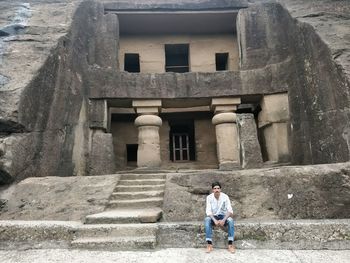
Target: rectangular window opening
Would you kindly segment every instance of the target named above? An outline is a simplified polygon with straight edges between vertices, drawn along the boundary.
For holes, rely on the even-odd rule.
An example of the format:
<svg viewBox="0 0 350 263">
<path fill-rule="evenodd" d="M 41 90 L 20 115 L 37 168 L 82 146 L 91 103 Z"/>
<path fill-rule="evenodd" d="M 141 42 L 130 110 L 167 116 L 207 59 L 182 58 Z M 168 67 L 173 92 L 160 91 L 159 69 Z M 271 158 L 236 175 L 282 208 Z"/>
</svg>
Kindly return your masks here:
<svg viewBox="0 0 350 263">
<path fill-rule="evenodd" d="M 128 163 L 133 162 L 137 162 L 137 156 L 138 144 L 128 144 L 126 145 L 127 151 L 127 161 Z"/>
<path fill-rule="evenodd" d="M 140 71 L 140 63 L 139 54 L 135 53 L 125 53 L 124 62 L 124 71 L 125 71 L 133 73 L 139 73 Z"/>
<path fill-rule="evenodd" d="M 215 54 L 216 64 L 216 71 L 221 71 L 228 70 L 228 53 L 217 53 Z"/>
<path fill-rule="evenodd" d="M 166 61 L 165 70 L 167 72 L 171 72 L 182 73 L 189 72 L 189 44 L 165 44 L 165 57 Z"/>
</svg>

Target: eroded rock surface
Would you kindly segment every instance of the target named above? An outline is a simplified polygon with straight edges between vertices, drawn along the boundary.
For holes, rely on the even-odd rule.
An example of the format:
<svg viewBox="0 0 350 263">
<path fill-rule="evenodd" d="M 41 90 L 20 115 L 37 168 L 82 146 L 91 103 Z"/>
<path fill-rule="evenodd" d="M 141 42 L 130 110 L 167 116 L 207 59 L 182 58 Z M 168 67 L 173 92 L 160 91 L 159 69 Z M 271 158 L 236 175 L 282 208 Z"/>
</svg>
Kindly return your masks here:
<svg viewBox="0 0 350 263">
<path fill-rule="evenodd" d="M 88 100 L 86 96 L 88 87 L 84 83 L 84 75 L 87 67 L 113 67 L 117 64 L 116 53 L 118 29 L 116 16 L 104 16 L 102 3 L 86 1 L 78 8 L 80 1 L 33 1 L 29 5 L 31 16 L 27 23 L 25 33 L 15 35 L 2 55 L 5 62 L 0 65 L 0 69 L 10 81 L 0 88 L 1 103 L 0 118 L 3 129 L 0 132 L 6 149 L 3 153 L 0 162 L 0 170 L 10 175 L 12 179 L 20 180 L 29 176 L 43 176 L 56 175 L 60 176 L 83 175 L 88 174 L 89 167 L 87 159 L 89 134 L 88 129 Z M 22 148 L 29 162 L 22 162 L 21 158 L 17 159 L 16 152 L 23 140 L 14 143 L 13 139 L 19 131 L 23 132 L 27 145 Z M 17 8 L 21 8 L 21 2 L 14 2 L 7 10 L 9 17 Z M 4 183 L 9 181 L 1 177 L 0 182 Z M 22 67 L 21 63 L 26 63 L 26 67 Z"/>
<path fill-rule="evenodd" d="M 49 1 L 38 0 L 30 1 L 2 1 L 0 4 L 1 13 L 0 18 L 0 30 L 9 34 L 1 34 L 0 39 L 0 73 L 3 77 L 3 85 L 0 84 L 0 99 L 1 103 L 0 112 L 0 119 L 17 121 L 18 107 L 18 103 L 23 91 L 40 69 L 53 48 L 57 46 L 59 38 L 67 34 L 71 23 L 74 10 L 78 1 L 71 0 Z"/>
<path fill-rule="evenodd" d="M 349 30 L 350 24 L 350 6 L 348 0 L 335 0 L 337 1 L 325 0 L 320 1 L 312 0 L 307 1 L 303 0 L 281 0 L 280 3 L 285 6 L 293 17 L 300 21 L 311 25 L 331 50 L 333 57 L 340 67 L 344 68 L 349 80 L 350 76 L 350 34 Z"/>
<path fill-rule="evenodd" d="M 107 201 L 119 179 L 117 175 L 106 176 L 84 177 L 80 176 L 72 177 L 57 177 L 29 178 L 2 190 L 0 194 L 0 219 L 3 220 L 63 220 L 74 221 L 81 220 L 87 215 L 100 212 L 104 210 Z"/>
<path fill-rule="evenodd" d="M 276 219 L 311 218 L 315 219 L 334 218 L 348 218 L 350 214 L 350 163 L 324 165 L 280 167 L 248 170 L 231 172 L 205 171 L 194 173 L 175 173 L 168 175 L 163 209 L 165 221 L 180 221 L 203 220 L 205 213 L 205 198 L 211 191 L 210 187 L 212 182 L 216 180 L 222 182 L 222 191 L 229 195 L 234 209 L 235 218 L 240 219 L 248 218 L 263 219 Z"/>
</svg>

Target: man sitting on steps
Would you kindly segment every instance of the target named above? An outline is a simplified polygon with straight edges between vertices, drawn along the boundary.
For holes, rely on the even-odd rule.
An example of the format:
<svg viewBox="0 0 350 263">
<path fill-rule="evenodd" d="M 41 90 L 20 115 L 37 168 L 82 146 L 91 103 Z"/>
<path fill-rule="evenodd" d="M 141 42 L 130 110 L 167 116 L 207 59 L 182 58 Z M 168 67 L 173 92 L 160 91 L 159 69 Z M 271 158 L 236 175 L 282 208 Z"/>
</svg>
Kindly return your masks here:
<svg viewBox="0 0 350 263">
<path fill-rule="evenodd" d="M 221 227 L 228 225 L 228 249 L 230 253 L 235 253 L 235 248 L 233 244 L 234 236 L 234 222 L 232 217 L 233 213 L 231 203 L 229 197 L 225 194 L 221 192 L 221 184 L 218 182 L 212 182 L 212 193 L 207 196 L 206 203 L 206 210 L 205 227 L 207 246 L 206 252 L 209 253 L 213 250 L 212 239 L 212 227 L 213 225 Z"/>
</svg>

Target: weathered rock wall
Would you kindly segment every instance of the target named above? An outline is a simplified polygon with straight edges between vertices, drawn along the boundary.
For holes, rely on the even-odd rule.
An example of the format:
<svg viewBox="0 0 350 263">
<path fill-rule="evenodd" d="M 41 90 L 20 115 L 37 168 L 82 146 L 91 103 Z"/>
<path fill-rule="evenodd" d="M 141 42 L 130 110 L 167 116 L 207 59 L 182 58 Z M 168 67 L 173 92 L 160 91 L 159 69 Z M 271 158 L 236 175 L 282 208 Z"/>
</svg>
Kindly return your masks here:
<svg viewBox="0 0 350 263">
<path fill-rule="evenodd" d="M 278 0 L 288 11 L 292 17 L 299 21 L 310 25 L 325 43 L 331 52 L 332 57 L 339 67 L 343 69 L 349 80 L 350 78 L 350 34 L 349 30 L 350 24 L 350 6 L 348 0 L 339 0 L 335 1 L 329 0 Z"/>
<path fill-rule="evenodd" d="M 291 118 L 293 163 L 323 163 L 347 161 L 350 157 L 350 90 L 349 82 L 345 75 L 332 59 L 330 50 L 309 25 L 301 24 L 297 35 L 296 42 L 297 75 L 299 80 L 299 84 L 296 89 L 291 89 L 289 95 Z"/>
<path fill-rule="evenodd" d="M 304 166 L 283 167 L 257 170 L 253 169 L 232 172 L 204 171 L 200 173 L 175 173 L 167 175 L 166 189 L 163 208 L 163 221 L 182 221 L 203 220 L 205 213 L 205 199 L 207 195 L 211 191 L 210 186 L 212 182 L 217 180 L 222 183 L 222 191 L 229 195 L 234 209 L 234 217 L 241 219 L 247 218 L 254 219 L 298 219 L 350 218 L 350 163 Z"/>
<path fill-rule="evenodd" d="M 2 139 L 2 144 L 5 145 L 0 166 L 0 173 L 5 174 L 3 182 L 9 182 L 9 176 L 20 179 L 30 176 L 42 176 L 55 175 L 60 176 L 83 175 L 89 174 L 89 158 L 91 135 L 89 130 L 88 113 L 88 100 L 87 96 L 89 87 L 85 83 L 88 67 L 102 67 L 117 68 L 118 21 L 116 15 L 104 15 L 103 5 L 92 1 L 86 1 L 79 6 L 75 13 L 71 27 L 67 35 L 59 39 L 58 43 L 36 75 L 20 94 L 16 112 L 16 122 L 25 133 L 15 135 L 11 129 Z M 21 150 L 26 151 L 20 156 L 14 154 Z M 21 140 L 13 140 L 14 136 L 21 138 Z M 102 149 L 100 154 L 104 154 Z"/>
<path fill-rule="evenodd" d="M 2 1 L 0 4 L 1 13 L 0 18 L 0 30 L 1 30 L 0 45 L 0 85 L 0 183 L 6 183 L 11 181 L 15 177 L 25 171 L 27 174 L 36 175 L 36 169 L 32 162 L 38 157 L 33 149 L 33 145 L 38 143 L 36 133 L 28 133 L 28 129 L 18 121 L 19 102 L 24 91 L 29 84 L 38 73 L 47 59 L 52 49 L 57 46 L 58 39 L 67 33 L 72 19 L 72 16 L 75 5 L 74 1 L 32 1 L 24 3 L 21 1 L 14 1 Z M 54 69 L 47 69 L 49 71 L 53 73 Z"/>
<path fill-rule="evenodd" d="M 45 0 L 36 0 L 26 1 L 14 0 L 12 1 L 1 1 L 0 6 L 1 11 L 0 18 L 0 101 L 0 122 L 1 132 L 16 132 L 22 130 L 18 128 L 18 102 L 24 89 L 31 81 L 45 62 L 52 49 L 57 46 L 57 40 L 68 32 L 76 6 L 81 0 L 59 0 L 55 1 Z"/>
<path fill-rule="evenodd" d="M 291 128 L 291 134 L 290 141 L 292 162 L 296 164 L 325 163 L 348 161 L 350 156 L 349 138 L 350 104 L 349 81 L 342 69 L 333 61 L 331 51 L 310 25 L 299 22 L 291 17 L 283 7 L 274 3 L 252 5 L 249 9 L 241 10 L 238 16 L 239 40 L 241 47 L 241 70 L 251 70 L 276 65 L 287 60 L 291 60 L 288 71 L 293 73 L 294 79 L 288 83 L 288 88 Z M 268 87 L 260 87 L 264 91 Z"/>
</svg>

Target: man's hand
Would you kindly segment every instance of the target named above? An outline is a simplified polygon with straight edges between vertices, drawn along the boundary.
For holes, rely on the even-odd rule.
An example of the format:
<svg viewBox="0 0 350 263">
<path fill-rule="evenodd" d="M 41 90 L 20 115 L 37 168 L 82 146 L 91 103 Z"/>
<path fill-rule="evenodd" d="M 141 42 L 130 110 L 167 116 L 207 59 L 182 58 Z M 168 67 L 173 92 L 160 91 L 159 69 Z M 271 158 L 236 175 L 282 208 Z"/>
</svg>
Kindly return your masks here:
<svg viewBox="0 0 350 263">
<path fill-rule="evenodd" d="M 216 226 L 220 226 L 219 222 L 221 221 L 214 219 L 213 220 L 213 221 L 215 225 Z"/>
<path fill-rule="evenodd" d="M 218 226 L 219 226 L 223 227 L 225 224 L 225 220 L 218 220 Z"/>
</svg>

